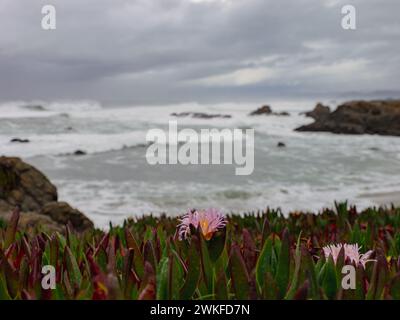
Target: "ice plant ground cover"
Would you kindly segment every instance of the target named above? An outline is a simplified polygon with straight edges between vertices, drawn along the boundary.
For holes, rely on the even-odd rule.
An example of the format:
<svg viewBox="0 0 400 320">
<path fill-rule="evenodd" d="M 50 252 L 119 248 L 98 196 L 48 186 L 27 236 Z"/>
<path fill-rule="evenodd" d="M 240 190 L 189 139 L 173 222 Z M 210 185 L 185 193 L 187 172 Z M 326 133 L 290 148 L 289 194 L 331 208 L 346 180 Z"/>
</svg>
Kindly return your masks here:
<svg viewBox="0 0 400 320">
<path fill-rule="evenodd" d="M 335 210 L 324 210 L 318 214 L 296 212 L 285 218 L 279 210 L 269 210 L 241 216 L 230 215 L 224 218 L 215 212 L 206 215 L 199 210 L 195 225 L 189 224 L 188 232 L 179 237 L 179 230 L 188 220 L 163 216 L 158 218 L 150 216 L 126 221 L 123 226 L 111 226 L 108 232 L 92 229 L 80 235 L 67 226 L 63 233 L 53 233 L 40 226 L 24 230 L 17 228 L 19 215 L 16 211 L 10 221 L 0 221 L 0 299 L 400 299 L 400 208 L 373 208 L 360 212 L 343 204 L 337 204 Z M 356 290 L 345 290 L 341 287 L 342 267 L 346 264 L 353 264 L 356 271 Z M 42 275 L 41 270 L 44 265 L 53 265 L 56 271 L 56 290 L 44 290 L 41 285 Z M 211 234 L 210 224 L 217 216 L 219 223 L 213 225 Z M 354 244 L 346 249 L 338 244 Z"/>
</svg>

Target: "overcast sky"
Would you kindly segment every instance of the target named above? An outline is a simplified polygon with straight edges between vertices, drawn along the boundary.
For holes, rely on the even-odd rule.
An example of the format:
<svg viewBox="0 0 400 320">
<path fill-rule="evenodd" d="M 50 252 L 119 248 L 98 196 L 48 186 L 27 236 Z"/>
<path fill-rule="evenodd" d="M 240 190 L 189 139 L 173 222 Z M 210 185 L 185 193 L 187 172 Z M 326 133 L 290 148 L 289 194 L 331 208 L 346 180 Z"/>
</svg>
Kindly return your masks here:
<svg viewBox="0 0 400 320">
<path fill-rule="evenodd" d="M 92 99 L 107 103 L 163 103 L 197 101 L 202 102 L 261 100 L 269 97 L 332 96 L 351 92 L 368 93 L 381 92 L 393 96 L 400 91 L 400 0 L 165 0 L 0 0 L 0 100 L 15 100 Z M 54 4 L 57 11 L 57 29 L 53 31 L 41 30 L 41 7 L 46 4 Z M 357 31 L 343 30 L 341 26 L 341 7 L 346 4 L 353 4 L 357 10 Z"/>
</svg>

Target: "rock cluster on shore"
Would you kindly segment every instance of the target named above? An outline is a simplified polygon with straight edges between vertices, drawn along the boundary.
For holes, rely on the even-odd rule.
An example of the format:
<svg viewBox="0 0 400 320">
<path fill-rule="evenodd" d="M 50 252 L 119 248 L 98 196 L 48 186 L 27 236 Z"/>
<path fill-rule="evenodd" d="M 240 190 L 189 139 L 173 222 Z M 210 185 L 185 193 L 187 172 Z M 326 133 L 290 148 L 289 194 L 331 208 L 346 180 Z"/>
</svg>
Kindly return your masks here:
<svg viewBox="0 0 400 320">
<path fill-rule="evenodd" d="M 15 207 L 19 207 L 21 211 L 21 216 L 20 223 L 22 227 L 34 226 L 41 224 L 53 230 L 62 230 L 65 224 L 70 223 L 76 231 L 82 231 L 93 227 L 93 223 L 84 214 L 70 206 L 64 202 L 58 202 L 58 196 L 56 187 L 48 180 L 46 176 L 32 166 L 24 162 L 20 158 L 0 157 L 0 218 L 8 219 L 11 212 Z"/>
<path fill-rule="evenodd" d="M 314 119 L 319 119 L 326 116 L 330 114 L 331 110 L 330 110 L 329 106 L 324 106 L 323 104 L 319 103 L 318 103 L 314 109 L 312 111 L 301 113 L 308 117 L 310 117 Z"/>
<path fill-rule="evenodd" d="M 200 119 L 206 119 L 225 118 L 232 118 L 232 116 L 227 114 L 210 114 L 198 112 L 187 112 L 175 113 L 175 112 L 171 114 L 171 116 L 179 118 L 190 117 Z"/>
<path fill-rule="evenodd" d="M 267 115 L 283 116 L 287 116 L 291 115 L 287 112 L 273 112 L 270 106 L 266 105 L 263 106 L 254 111 L 249 114 L 250 116 Z"/>
<path fill-rule="evenodd" d="M 327 112 L 319 107 L 313 112 L 309 114 L 315 119 L 314 123 L 297 128 L 296 131 L 306 131 L 329 132 L 340 134 L 376 134 L 383 135 L 400 136 L 400 100 L 382 100 L 378 101 L 355 101 L 347 102 L 341 105 L 333 112 Z"/>
</svg>

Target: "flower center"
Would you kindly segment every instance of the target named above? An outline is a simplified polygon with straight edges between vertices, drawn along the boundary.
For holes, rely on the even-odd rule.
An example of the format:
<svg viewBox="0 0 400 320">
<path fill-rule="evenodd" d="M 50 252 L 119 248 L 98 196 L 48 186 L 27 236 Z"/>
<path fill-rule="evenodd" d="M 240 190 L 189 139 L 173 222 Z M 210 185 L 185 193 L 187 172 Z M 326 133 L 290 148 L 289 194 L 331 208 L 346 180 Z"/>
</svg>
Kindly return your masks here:
<svg viewBox="0 0 400 320">
<path fill-rule="evenodd" d="M 213 234 L 213 232 L 210 232 L 209 229 L 209 223 L 207 219 L 203 219 L 200 221 L 200 225 L 201 231 L 203 235 L 206 240 L 210 240 Z"/>
</svg>

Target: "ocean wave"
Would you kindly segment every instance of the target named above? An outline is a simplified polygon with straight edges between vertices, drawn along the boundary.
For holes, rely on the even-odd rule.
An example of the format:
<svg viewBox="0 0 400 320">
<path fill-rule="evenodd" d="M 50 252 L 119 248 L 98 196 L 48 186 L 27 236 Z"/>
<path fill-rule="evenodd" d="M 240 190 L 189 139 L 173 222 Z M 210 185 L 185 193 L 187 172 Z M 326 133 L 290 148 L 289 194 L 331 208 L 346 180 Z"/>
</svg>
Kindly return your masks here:
<svg viewBox="0 0 400 320">
<path fill-rule="evenodd" d="M 255 212 L 269 208 L 280 208 L 285 216 L 295 211 L 317 212 L 324 208 L 334 209 L 334 201 L 349 201 L 349 204 L 356 205 L 360 209 L 380 205 L 373 196 L 360 195 L 360 187 L 355 185 L 340 188 L 324 187 L 316 187 L 304 184 L 288 185 L 277 184 L 273 185 L 268 183 L 255 185 L 248 185 L 236 188 L 232 186 L 207 184 L 191 182 L 185 184 L 184 188 L 180 185 L 173 181 L 152 183 L 136 181 L 113 182 L 108 180 L 94 181 L 66 180 L 57 180 L 56 183 L 59 188 L 61 199 L 69 201 L 92 218 L 98 227 L 106 227 L 109 221 L 120 224 L 126 217 L 139 216 L 151 213 L 157 215 L 165 213 L 174 216 L 181 215 L 189 208 L 199 208 L 216 207 L 227 213 L 242 214 L 248 212 Z M 388 192 L 400 189 L 390 184 L 386 187 L 375 185 L 377 191 Z M 240 192 L 244 187 L 246 187 L 246 192 Z"/>
<path fill-rule="evenodd" d="M 44 117 L 53 116 L 59 114 L 67 114 L 70 112 L 84 112 L 101 110 L 102 108 L 101 104 L 95 101 L 86 100 L 78 101 L 60 101 L 48 102 L 39 100 L 37 101 L 14 101 L 4 102 L 0 104 L 0 118 L 27 118 Z"/>
<path fill-rule="evenodd" d="M 115 134 L 82 134 L 78 133 L 60 134 L 53 135 L 49 134 L 41 135 L 31 135 L 28 137 L 29 143 L 18 143 L 10 142 L 9 136 L 0 136 L 0 154 L 10 156 L 29 157 L 46 155 L 51 156 L 60 156 L 71 155 L 79 150 L 86 154 L 94 154 L 126 149 L 127 148 L 142 147 L 146 144 L 144 131 L 134 131 L 134 132 Z"/>
</svg>

